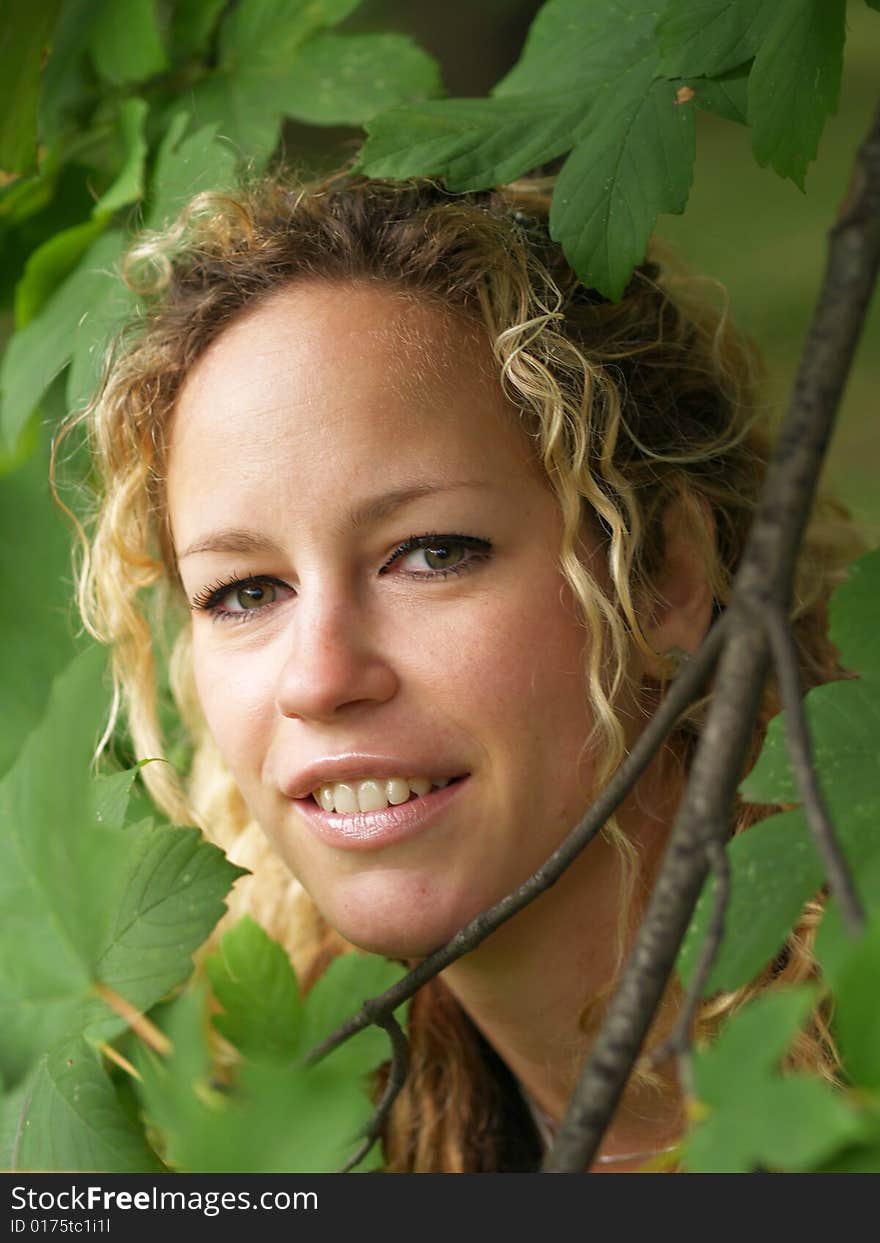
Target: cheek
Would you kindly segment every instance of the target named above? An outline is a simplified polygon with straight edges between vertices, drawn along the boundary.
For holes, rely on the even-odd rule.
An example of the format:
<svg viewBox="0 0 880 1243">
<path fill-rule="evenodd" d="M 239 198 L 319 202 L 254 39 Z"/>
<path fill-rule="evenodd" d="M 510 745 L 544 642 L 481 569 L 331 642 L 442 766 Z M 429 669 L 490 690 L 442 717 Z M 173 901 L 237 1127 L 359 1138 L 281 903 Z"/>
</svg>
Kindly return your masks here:
<svg viewBox="0 0 880 1243">
<path fill-rule="evenodd" d="M 245 778 L 248 770 L 259 764 L 261 750 L 266 731 L 266 707 L 270 672 L 254 654 L 236 656 L 225 649 L 221 652 L 212 650 L 211 645 L 195 640 L 193 646 L 193 671 L 196 689 L 206 723 L 223 758 L 239 780 Z"/>
<path fill-rule="evenodd" d="M 474 611 L 438 636 L 435 651 L 444 655 L 450 699 L 470 704 L 496 736 L 543 737 L 552 732 L 576 737 L 578 748 L 591 722 L 584 689 L 584 655 L 585 633 L 574 606 L 567 603 L 558 578 L 535 582 L 534 590 L 510 594 Z"/>
</svg>

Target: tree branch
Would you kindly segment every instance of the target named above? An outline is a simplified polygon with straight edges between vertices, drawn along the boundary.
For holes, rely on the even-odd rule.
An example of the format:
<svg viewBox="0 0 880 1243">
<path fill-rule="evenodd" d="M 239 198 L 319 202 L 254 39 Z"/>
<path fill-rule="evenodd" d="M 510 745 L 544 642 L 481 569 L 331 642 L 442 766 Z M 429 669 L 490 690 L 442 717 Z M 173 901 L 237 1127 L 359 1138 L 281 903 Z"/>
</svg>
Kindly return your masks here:
<svg viewBox="0 0 880 1243">
<path fill-rule="evenodd" d="M 859 936 L 864 929 L 866 917 L 855 887 L 849 867 L 838 843 L 813 761 L 812 750 L 804 705 L 796 645 L 786 618 L 778 608 L 770 608 L 761 619 L 771 644 L 785 718 L 787 736 L 792 766 L 801 790 L 805 815 L 824 866 L 832 893 L 838 898 L 845 923 L 852 936 Z"/>
<path fill-rule="evenodd" d="M 368 1125 L 363 1142 L 354 1155 L 339 1172 L 348 1173 L 361 1162 L 375 1142 L 397 1096 L 405 1081 L 408 1065 L 408 1040 L 394 1016 L 390 1014 L 377 1021 L 388 1033 L 392 1046 L 392 1063 L 386 1085 L 381 1099 Z"/>
<path fill-rule="evenodd" d="M 684 1063 L 690 1052 L 690 1033 L 705 986 L 722 941 L 725 927 L 725 919 L 730 897 L 730 868 L 728 855 L 723 845 L 713 841 L 707 848 L 709 862 L 715 877 L 712 913 L 704 944 L 681 1010 L 673 1030 L 665 1040 L 654 1049 L 649 1060 L 652 1067 L 658 1067 L 671 1056 L 676 1056 Z M 686 1064 L 682 1069 L 682 1076 L 688 1096 L 694 1096 L 689 1068 Z"/>
<path fill-rule="evenodd" d="M 553 1172 L 576 1172 L 588 1169 L 611 1119 L 663 993 L 707 871 L 711 844 L 722 844 L 729 832 L 731 810 L 753 733 L 769 664 L 767 632 L 755 615 L 772 606 L 788 614 L 798 549 L 805 529 L 838 406 L 880 267 L 880 108 L 859 151 L 850 190 L 832 231 L 825 275 L 788 410 L 733 591 L 725 647 L 719 661 L 713 696 L 683 802 L 633 951 L 544 1169 Z"/>
</svg>

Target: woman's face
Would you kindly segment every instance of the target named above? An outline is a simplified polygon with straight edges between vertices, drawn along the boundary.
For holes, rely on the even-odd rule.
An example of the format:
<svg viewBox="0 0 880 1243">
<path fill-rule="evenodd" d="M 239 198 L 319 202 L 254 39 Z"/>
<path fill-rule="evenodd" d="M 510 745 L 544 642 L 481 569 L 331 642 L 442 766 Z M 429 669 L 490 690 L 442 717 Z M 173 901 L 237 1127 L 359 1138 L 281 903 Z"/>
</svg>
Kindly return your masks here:
<svg viewBox="0 0 880 1243">
<path fill-rule="evenodd" d="M 207 723 L 255 818 L 333 927 L 361 947 L 398 957 L 422 956 L 526 878 L 553 850 L 585 811 L 591 789 L 590 759 L 580 755 L 592 723 L 582 684 L 583 624 L 557 562 L 561 533 L 560 510 L 498 381 L 490 349 L 480 331 L 427 304 L 374 286 L 311 283 L 293 286 L 227 328 L 189 375 L 174 415 L 167 497 L 182 581 L 192 605 L 194 679 Z M 426 783 L 459 779 L 424 794 Z M 327 811 L 308 792 L 321 789 Z"/>
</svg>

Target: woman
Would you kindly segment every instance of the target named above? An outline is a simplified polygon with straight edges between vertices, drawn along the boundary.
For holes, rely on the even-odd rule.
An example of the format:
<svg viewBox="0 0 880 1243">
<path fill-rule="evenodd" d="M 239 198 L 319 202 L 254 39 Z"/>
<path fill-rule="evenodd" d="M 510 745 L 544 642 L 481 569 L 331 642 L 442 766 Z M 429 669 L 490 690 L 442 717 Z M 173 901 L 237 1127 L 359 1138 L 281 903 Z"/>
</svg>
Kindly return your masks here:
<svg viewBox="0 0 880 1243">
<path fill-rule="evenodd" d="M 167 235 L 146 237 L 130 255 L 129 278 L 152 302 L 145 323 L 115 357 L 89 418 L 103 492 L 80 583 L 80 603 L 91 631 L 114 646 L 115 671 L 138 755 L 160 755 L 152 638 L 169 632 L 163 616 L 148 617 L 143 588 L 170 607 L 172 689 L 196 751 L 185 791 L 155 764 L 143 771 L 159 804 L 176 820 L 192 820 L 254 874 L 237 887 L 232 916 L 250 909 L 286 946 L 309 980 L 351 946 L 414 962 L 534 872 L 572 828 L 647 721 L 682 653 L 694 652 L 728 595 L 768 454 L 750 354 L 717 312 L 653 261 L 638 271 L 619 305 L 581 287 L 546 231 L 546 186 L 527 182 L 492 193 L 452 196 L 427 181 L 394 186 L 341 175 L 308 190 L 267 183 L 240 197 L 200 196 Z M 695 707 L 633 793 L 559 883 L 421 993 L 412 1007 L 412 1070 L 383 1135 L 388 1170 L 533 1169 L 567 1101 L 645 902 L 679 799 L 700 718 Z M 682 1131 L 682 1102 L 671 1069 L 635 1076 L 593 1168 L 628 1171 L 674 1146 Z M 808 686 L 838 672 L 824 629 L 824 604 L 840 560 L 833 537 L 814 534 L 803 554 L 795 622 Z M 810 974 L 810 912 L 772 973 L 789 980 Z M 820 1017 L 800 1052 L 814 1066 L 834 1064 Z M 745 994 L 703 1006 L 703 1032 Z M 669 1029 L 679 998 L 671 988 L 651 1040 Z"/>
</svg>

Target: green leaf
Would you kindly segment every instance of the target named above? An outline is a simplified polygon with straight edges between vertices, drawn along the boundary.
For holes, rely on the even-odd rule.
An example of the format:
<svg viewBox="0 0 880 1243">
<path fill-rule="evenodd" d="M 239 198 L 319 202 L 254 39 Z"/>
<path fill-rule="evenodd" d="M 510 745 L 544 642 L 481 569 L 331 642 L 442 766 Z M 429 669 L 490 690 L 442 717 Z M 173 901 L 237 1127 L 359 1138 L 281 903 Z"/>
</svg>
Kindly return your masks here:
<svg viewBox="0 0 880 1243">
<path fill-rule="evenodd" d="M 260 162 L 276 147 L 285 110 L 284 95 L 289 92 L 295 104 L 307 110 L 310 102 L 298 89 L 300 57 L 310 38 L 343 20 L 358 4 L 360 0 L 243 0 L 229 12 L 220 29 L 220 63 L 217 70 L 196 87 L 192 97 L 194 113 L 200 124 L 210 124 L 235 146 L 244 160 Z M 325 110 L 331 90 L 319 83 Z M 392 95 L 393 103 L 401 98 Z"/>
<path fill-rule="evenodd" d="M 744 1075 L 764 1077 L 775 1069 L 805 1020 L 816 1000 L 816 990 L 811 984 L 780 988 L 763 994 L 740 1008 L 726 1023 L 710 1048 L 700 1054 L 694 1067 L 699 1093 L 711 1104 L 714 1098 L 723 1095 L 729 1082 L 730 1067 L 739 1066 L 738 1077 Z"/>
<path fill-rule="evenodd" d="M 340 1168 L 358 1145 L 357 1137 L 370 1119 L 373 1107 L 364 1088 L 363 1074 L 352 1075 L 331 1064 L 332 1059 L 308 1069 L 274 1062 L 244 1063 L 234 1086 L 222 1091 L 213 1083 L 205 1039 L 205 997 L 199 989 L 190 989 L 169 1007 L 164 1024 L 174 1051 L 164 1063 L 144 1051 L 137 1062 L 144 1081 L 137 1087 L 150 1123 L 162 1137 L 164 1159 L 176 1169 L 194 1172 L 328 1172 Z M 364 1167 L 375 1166 L 379 1156 L 374 1150 Z"/>
<path fill-rule="evenodd" d="M 845 681 L 826 684 L 811 691 L 806 700 L 806 712 L 817 767 L 827 796 L 832 803 L 840 803 L 843 814 L 861 816 L 869 806 L 876 806 L 876 768 L 880 753 L 880 679 L 871 672 L 856 681 Z M 765 749 L 754 769 L 743 782 L 741 789 L 746 798 L 759 802 L 796 802 L 801 796 L 797 782 L 790 768 L 784 717 L 776 717 L 771 724 Z"/>
<path fill-rule="evenodd" d="M 832 596 L 829 607 L 829 624 L 831 637 L 841 654 L 844 665 L 859 671 L 864 676 L 880 677 L 880 636 L 875 620 L 877 593 L 880 588 L 880 551 L 874 550 L 859 558 L 847 567 L 847 579 Z"/>
<path fill-rule="evenodd" d="M 872 8 L 880 12 L 880 0 L 866 0 L 866 3 Z"/>
<path fill-rule="evenodd" d="M 13 1141 L 0 1149 L 0 1164 L 7 1170 L 124 1172 L 139 1173 L 161 1172 L 162 1166 L 140 1132 L 122 1110 L 113 1087 L 94 1051 L 82 1040 L 70 1041 L 42 1057 L 16 1093 L 0 1103 L 5 1118 L 0 1133 Z"/>
<path fill-rule="evenodd" d="M 276 145 L 281 120 L 286 114 L 314 124 L 361 124 L 382 108 L 438 91 L 440 87 L 439 71 L 434 61 L 404 35 L 341 36 L 323 31 L 331 19 L 338 20 L 348 11 L 345 5 L 243 4 L 234 10 L 224 28 L 226 35 L 220 69 L 197 87 L 192 101 L 198 121 L 213 123 L 248 159 L 266 157 Z M 255 10 L 263 9 L 263 23 L 254 29 Z M 238 38 L 231 37 L 234 30 L 242 31 Z"/>
<path fill-rule="evenodd" d="M 213 1018 L 214 1026 L 249 1060 L 293 1060 L 297 1048 L 302 1006 L 297 979 L 286 953 L 251 917 L 245 917 L 222 937 L 216 953 L 205 961 L 213 995 L 225 1011 Z"/>
<path fill-rule="evenodd" d="M 91 347 L 96 308 L 108 299 L 108 286 L 117 289 L 118 284 L 111 271 L 122 252 L 125 240 L 121 231 L 112 231 L 101 236 L 88 250 L 79 265 L 55 292 L 39 314 L 11 338 L 0 368 L 0 388 L 2 395 L 1 429 L 8 445 L 13 445 L 20 431 L 52 381 L 66 365 L 74 351 Z"/>
<path fill-rule="evenodd" d="M 13 1083 L 34 1059 L 63 1039 L 86 1030 L 97 1036 L 115 1033 L 125 1025 L 95 996 L 96 985 L 104 984 L 144 1011 L 190 973 L 191 955 L 223 912 L 222 898 L 239 872 L 193 830 L 154 828 L 149 823 L 119 831 L 95 822 L 95 794 L 88 774 L 91 754 L 104 720 L 108 696 L 102 680 L 104 653 L 91 647 L 54 683 L 48 712 L 0 786 L 0 907 L 5 912 L 0 948 L 0 1070 Z"/>
<path fill-rule="evenodd" d="M 57 167 L 49 167 L 53 162 L 50 150 L 38 176 L 18 178 L 0 189 L 0 223 L 4 228 L 10 228 L 26 220 L 44 208 L 51 200 L 55 187 Z"/>
<path fill-rule="evenodd" d="M 96 261 L 98 256 L 93 256 L 94 290 L 92 300 L 77 322 L 70 367 L 67 379 L 66 398 L 68 409 L 72 411 L 82 408 L 89 403 L 97 390 L 102 373 L 106 354 L 116 334 L 132 315 L 138 305 L 138 300 L 115 269 L 128 241 L 124 234 L 116 232 L 112 245 L 107 248 L 110 261 L 100 268 Z"/>
<path fill-rule="evenodd" d="M 0 1079 L 0 1170 L 14 1170 L 23 1137 L 24 1124 L 30 1098 L 32 1081 L 38 1072 L 36 1066 L 29 1075 L 20 1080 L 16 1086 L 5 1093 Z"/>
<path fill-rule="evenodd" d="M 717 78 L 697 78 L 690 83 L 695 93 L 695 103 L 699 108 L 739 124 L 747 125 L 747 100 L 748 80 L 751 64 Z"/>
<path fill-rule="evenodd" d="M 755 58 L 748 89 L 749 120 L 753 128 L 753 152 L 760 165 L 770 164 L 782 177 L 790 178 L 803 190 L 807 166 L 815 157 L 826 119 L 836 112 L 841 77 L 845 24 L 845 0 L 779 0 L 769 32 Z"/>
<path fill-rule="evenodd" d="M 313 38 L 304 45 L 295 63 L 278 83 L 277 104 L 286 115 L 317 125 L 347 124 L 360 125 L 381 110 L 394 106 L 404 100 L 437 93 L 442 88 L 437 63 L 410 39 L 400 34 L 341 36 L 328 34 Z"/>
<path fill-rule="evenodd" d="M 141 764 L 132 768 L 115 773 L 99 775 L 93 782 L 93 812 L 96 822 L 110 828 L 121 829 L 125 821 L 132 789 Z"/>
<path fill-rule="evenodd" d="M 818 1172 L 825 1173 L 880 1173 L 880 1127 L 877 1126 L 873 1140 L 858 1146 L 845 1149 L 830 1160 L 818 1166 Z"/>
<path fill-rule="evenodd" d="M 293 59 L 304 41 L 319 31 L 337 25 L 360 5 L 361 0 L 241 0 L 230 12 L 221 29 L 220 53 L 222 65 L 227 68 L 242 66 L 257 71 L 263 68 L 274 70 Z"/>
<path fill-rule="evenodd" d="M 308 993 L 296 1054 L 303 1058 L 316 1046 L 358 1011 L 365 1000 L 380 995 L 407 974 L 401 966 L 374 955 L 347 953 L 336 958 Z M 336 1071 L 353 1074 L 362 1073 L 390 1058 L 390 1041 L 384 1030 L 371 1025 L 329 1054 L 325 1062 Z M 395 1011 L 396 1020 L 404 1027 L 409 1003 L 405 1003 Z"/>
<path fill-rule="evenodd" d="M 860 1134 L 862 1121 L 850 1105 L 819 1080 L 800 1075 L 786 1079 L 764 1080 L 743 1084 L 740 1077 L 733 1080 L 725 1095 L 716 1101 L 717 1114 L 695 1129 L 687 1141 L 684 1163 L 688 1173 L 744 1173 L 759 1169 L 800 1172 L 814 1169 Z"/>
<path fill-rule="evenodd" d="M 159 30 L 154 0 L 104 0 L 95 16 L 91 32 L 90 46 L 96 69 L 110 84 L 119 85 L 143 81 L 165 70 L 168 65 Z"/>
<path fill-rule="evenodd" d="M 872 551 L 848 566 L 846 582 L 833 594 L 829 608 L 829 635 L 840 652 L 843 666 L 860 672 L 858 679 L 833 682 L 814 689 L 806 697 L 805 706 L 817 768 L 822 775 L 825 792 L 834 809 L 847 820 L 852 814 L 862 820 L 876 815 L 877 806 L 875 774 L 880 756 L 880 745 L 877 741 L 880 721 L 880 645 L 874 620 L 875 602 L 880 591 L 880 551 Z M 771 721 L 762 753 L 750 774 L 741 782 L 740 791 L 745 798 L 757 802 L 797 802 L 801 794 L 790 765 L 784 714 Z"/>
<path fill-rule="evenodd" d="M 165 1164 L 178 1165 L 174 1149 L 176 1143 L 186 1149 L 187 1141 L 199 1143 L 205 1118 L 204 1107 L 206 1102 L 219 1109 L 223 1107 L 223 1098 L 211 1082 L 211 1061 L 206 1036 L 206 1000 L 203 983 L 194 983 L 161 1011 L 156 1023 L 171 1041 L 172 1055 L 163 1060 L 144 1046 L 137 1046 L 133 1055 L 136 1067 L 142 1078 L 136 1085 L 136 1093 L 142 1102 L 150 1125 L 164 1134 L 166 1142 L 158 1147 Z"/>
<path fill-rule="evenodd" d="M 373 1110 L 365 1090 L 368 1073 L 389 1058 L 389 1039 L 379 1028 L 366 1029 L 313 1067 L 302 1064 L 314 1046 L 358 1010 L 365 999 L 382 993 L 405 973 L 403 968 L 372 955 L 348 954 L 335 959 L 302 1003 L 295 975 L 283 948 L 270 940 L 253 920 L 245 918 L 223 937 L 218 951 L 206 964 L 213 991 L 224 1011 L 212 1021 L 246 1058 L 232 1087 L 221 1091 L 213 1084 L 204 1035 L 204 1000 L 198 988 L 190 990 L 169 1008 L 166 1027 L 175 1052 L 165 1065 L 144 1052 L 139 1065 L 145 1077 L 141 1092 L 150 1120 L 164 1137 L 166 1158 L 177 1168 L 193 1171 L 331 1171 L 344 1165 Z M 374 1168 L 380 1157 L 375 1147 L 358 1169 Z M 405 1023 L 406 1004 L 395 1013 Z M 249 1136 L 246 1150 L 241 1144 L 241 1135 Z"/>
<path fill-rule="evenodd" d="M 878 909 L 869 929 L 852 948 L 844 963 L 837 969 L 834 985 L 834 1029 L 838 1036 L 847 1074 L 854 1083 L 862 1087 L 880 1089 L 880 1007 L 877 984 L 880 979 L 880 909 Z"/>
<path fill-rule="evenodd" d="M 741 1173 L 758 1168 L 799 1171 L 812 1168 L 863 1134 L 864 1120 L 842 1095 L 816 1079 L 800 1075 L 779 1076 L 775 1068 L 816 999 L 811 987 L 776 989 L 746 1004 L 728 1020 L 712 1047 L 693 1056 L 693 1074 L 701 1111 L 709 1115 L 688 1134 L 683 1162 L 689 1172 Z"/>
<path fill-rule="evenodd" d="M 834 897 L 828 901 L 817 936 L 815 949 L 822 968 L 823 977 L 835 988 L 841 971 L 845 968 L 854 949 L 858 945 L 842 919 L 839 904 Z M 854 878 L 858 894 L 871 919 L 880 915 L 880 850 L 872 856 L 862 860 Z M 866 936 L 872 935 L 872 923 L 870 921 Z"/>
<path fill-rule="evenodd" d="M 593 0 L 587 5 L 581 0 L 548 0 L 541 7 L 532 23 L 519 61 L 493 89 L 493 97 L 504 97 L 526 93 L 546 93 L 551 86 L 553 91 L 562 93 L 572 90 L 580 92 L 606 84 L 610 85 L 633 64 L 651 54 L 655 48 L 654 29 L 660 5 L 657 0 Z"/>
<path fill-rule="evenodd" d="M 357 168 L 372 177 L 403 178 L 418 175 L 442 175 L 448 188 L 455 191 L 480 189 L 511 180 L 570 148 L 573 129 L 585 111 L 584 100 L 552 95 L 492 100 L 453 99 L 397 108 L 377 116 L 365 126 L 369 136 L 358 158 Z"/>
<path fill-rule="evenodd" d="M 36 165 L 37 145 L 37 116 L 41 73 L 45 49 L 51 38 L 61 0 L 44 0 L 40 3 L 28 4 L 20 3 L 5 7 L 0 45 L 0 170 L 6 173 L 30 173 Z"/>
<path fill-rule="evenodd" d="M 704 995 L 735 989 L 752 980 L 778 952 L 808 899 L 816 894 L 822 882 L 822 867 L 800 811 L 777 815 L 729 841 L 727 850 L 731 874 L 731 893 L 725 919 L 725 934 L 704 989 Z M 690 982 L 701 953 L 713 907 L 714 886 L 711 878 L 704 888 L 680 951 L 677 968 L 685 984 Z"/>
<path fill-rule="evenodd" d="M 235 157 L 229 146 L 216 140 L 216 126 L 207 126 L 186 137 L 190 114 L 177 112 L 172 118 L 158 153 L 151 194 L 151 202 L 146 221 L 147 227 L 157 229 L 167 225 L 197 193 L 210 190 L 226 190 L 234 184 Z"/>
<path fill-rule="evenodd" d="M 662 55 L 661 72 L 669 77 L 704 76 L 714 77 L 751 59 L 761 46 L 778 7 L 763 0 L 672 0 L 657 26 L 657 38 Z"/>
<path fill-rule="evenodd" d="M 727 850 L 731 873 L 731 895 L 725 918 L 725 935 L 704 989 L 704 995 L 737 989 L 750 982 L 778 954 L 808 900 L 816 895 L 824 882 L 824 869 L 801 809 L 768 818 L 728 842 Z M 838 835 L 844 854 L 859 878 L 874 857 L 880 856 L 880 833 L 873 813 L 864 818 L 838 819 Z M 689 982 L 698 962 L 711 916 L 713 883 L 710 878 L 701 895 L 680 952 L 677 968 L 684 980 Z"/>
<path fill-rule="evenodd" d="M 95 647 L 82 654 L 53 685 L 49 709 L 40 727 L 28 739 L 16 763 L 0 785 L 0 907 L 4 912 L 3 936 L 0 944 L 0 1028 L 5 1033 L 0 1052 L 3 1073 L 15 1080 L 30 1060 L 65 1034 L 71 996 L 83 997 L 91 990 L 89 963 L 96 961 L 104 934 L 102 914 L 124 858 L 125 840 L 102 829 L 90 829 L 88 769 L 109 700 L 102 679 L 105 655 Z"/>
<path fill-rule="evenodd" d="M 622 295 L 635 265 L 642 261 L 659 212 L 683 212 L 691 184 L 695 142 L 694 112 L 689 104 L 677 105 L 673 83 L 653 80 L 654 64 L 646 60 L 599 97 L 579 134 L 588 131 L 568 158 L 559 175 L 553 197 L 550 218 L 551 235 L 562 244 L 569 262 L 583 281 L 615 301 Z"/>
<path fill-rule="evenodd" d="M 676 90 L 670 82 L 655 81 L 658 62 L 651 35 L 658 11 L 653 0 L 604 0 L 587 7 L 575 0 L 550 0 L 535 19 L 521 59 L 488 100 L 452 100 L 395 109 L 367 123 L 368 137 L 357 166 L 368 175 L 402 178 L 413 175 L 441 176 L 450 190 L 478 189 L 510 180 L 574 148 L 558 179 L 551 211 L 551 232 L 584 282 L 613 298 L 619 297 L 643 254 L 659 213 L 683 211 L 691 180 L 694 149 L 693 107 L 676 101 Z"/>
<path fill-rule="evenodd" d="M 15 320 L 17 328 L 21 329 L 37 315 L 55 290 L 75 268 L 85 252 L 106 229 L 107 217 L 97 217 L 55 234 L 34 251 L 27 261 L 23 275 L 16 288 L 15 299 Z"/>
<path fill-rule="evenodd" d="M 171 33 L 169 39 L 169 49 L 175 60 L 180 61 L 204 51 L 226 4 L 226 0 L 178 0 L 172 15 Z"/>
<path fill-rule="evenodd" d="M 82 111 L 94 102 L 94 76 L 86 55 L 93 23 L 101 9 L 100 0 L 64 0 L 53 36 L 51 53 L 45 68 L 39 105 L 39 129 L 44 141 L 53 145 L 68 144 L 71 132 L 80 133 Z"/>
<path fill-rule="evenodd" d="M 880 1006 L 877 999 L 877 981 L 880 977 L 880 850 L 873 857 L 861 860 L 854 877 L 859 897 L 868 915 L 868 925 L 862 935 L 855 940 L 844 923 L 837 899 L 830 900 L 816 939 L 816 954 L 834 995 L 833 1024 L 848 1076 L 861 1088 L 880 1089 Z"/>
<path fill-rule="evenodd" d="M 7 536 L 0 543 L 0 575 L 4 582 L 16 584 L 16 590 L 0 596 L 0 631 L 4 635 L 0 651 L 0 678 L 6 710 L 0 714 L 0 775 L 6 772 L 44 711 L 53 679 L 74 656 L 72 629 L 68 621 L 71 595 L 70 533 L 60 512 L 51 502 L 48 480 L 48 435 L 34 421 L 31 425 L 41 443 L 31 458 L 0 480 L 0 528 Z M 23 623 L 20 599 L 40 599 L 40 625 Z"/>
<path fill-rule="evenodd" d="M 149 107 L 144 100 L 133 97 L 124 100 L 120 107 L 118 123 L 123 154 L 123 162 L 116 179 L 95 205 L 95 214 L 110 213 L 142 198 L 144 189 L 144 168 L 148 147 L 144 131 Z"/>
<path fill-rule="evenodd" d="M 212 74 L 197 85 L 192 93 L 191 100 L 194 116 L 199 124 L 228 143 L 241 163 L 261 165 L 276 147 L 279 138 L 283 115 L 275 97 L 276 82 L 267 82 L 255 75 L 220 70 Z"/>
<path fill-rule="evenodd" d="M 205 961 L 212 990 L 224 1013 L 214 1017 L 214 1025 L 249 1061 L 282 1060 L 289 1062 L 304 1057 L 322 1040 L 358 1011 L 364 1000 L 382 993 L 405 975 L 404 969 L 377 956 L 352 953 L 337 957 L 311 989 L 303 1006 L 296 977 L 285 951 L 250 918 L 245 918 L 222 938 L 217 954 Z M 381 1028 L 369 1027 L 328 1056 L 335 1072 L 344 1069 L 349 1075 L 363 1074 L 390 1056 L 389 1038 Z M 395 1012 L 399 1022 L 406 1023 L 406 1003 Z"/>
<path fill-rule="evenodd" d="M 97 981 L 114 990 L 144 1012 L 190 975 L 192 955 L 224 913 L 224 898 L 234 880 L 245 872 L 228 862 L 219 850 L 205 841 L 197 829 L 156 826 L 147 820 L 118 834 L 126 844 L 126 852 L 107 906 L 107 928 L 92 970 Z"/>
<path fill-rule="evenodd" d="M 439 175 L 451 190 L 480 189 L 509 181 L 564 153 L 596 127 L 589 108 L 605 90 L 603 105 L 595 113 L 599 119 L 621 89 L 626 92 L 634 71 L 647 89 L 644 67 L 652 51 L 651 36 L 656 15 L 654 0 L 601 0 L 587 7 L 578 0 L 551 0 L 542 7 L 532 25 L 520 61 L 494 89 L 492 99 L 453 99 L 399 107 L 367 121 L 368 138 L 358 158 L 358 168 L 369 176 L 399 178 L 417 175 Z"/>
<path fill-rule="evenodd" d="M 876 1144 L 869 1147 L 867 1146 L 852 1150 L 844 1154 L 840 1158 L 820 1167 L 820 1172 L 827 1173 L 880 1173 L 880 1144 Z"/>
<path fill-rule="evenodd" d="M 837 835 L 860 890 L 880 853 L 880 812 L 876 780 L 880 751 L 880 651 L 874 618 L 876 598 L 880 592 L 880 552 L 871 552 L 849 567 L 848 580 L 835 592 L 830 604 L 830 636 L 840 651 L 844 667 L 862 668 L 861 677 L 827 684 L 810 691 L 805 703 L 815 759 Z M 706 987 L 706 992 L 735 989 L 749 982 L 778 953 L 807 900 L 816 895 L 824 880 L 824 871 L 801 809 L 768 817 L 731 841 L 727 846 L 731 870 L 731 900 L 726 916 L 726 934 Z M 802 797 L 790 768 L 783 716 L 771 721 L 759 760 L 739 789 L 746 799 L 760 803 L 795 803 Z M 706 886 L 683 944 L 677 968 L 688 980 L 699 957 L 710 915 L 710 885 Z"/>
</svg>

